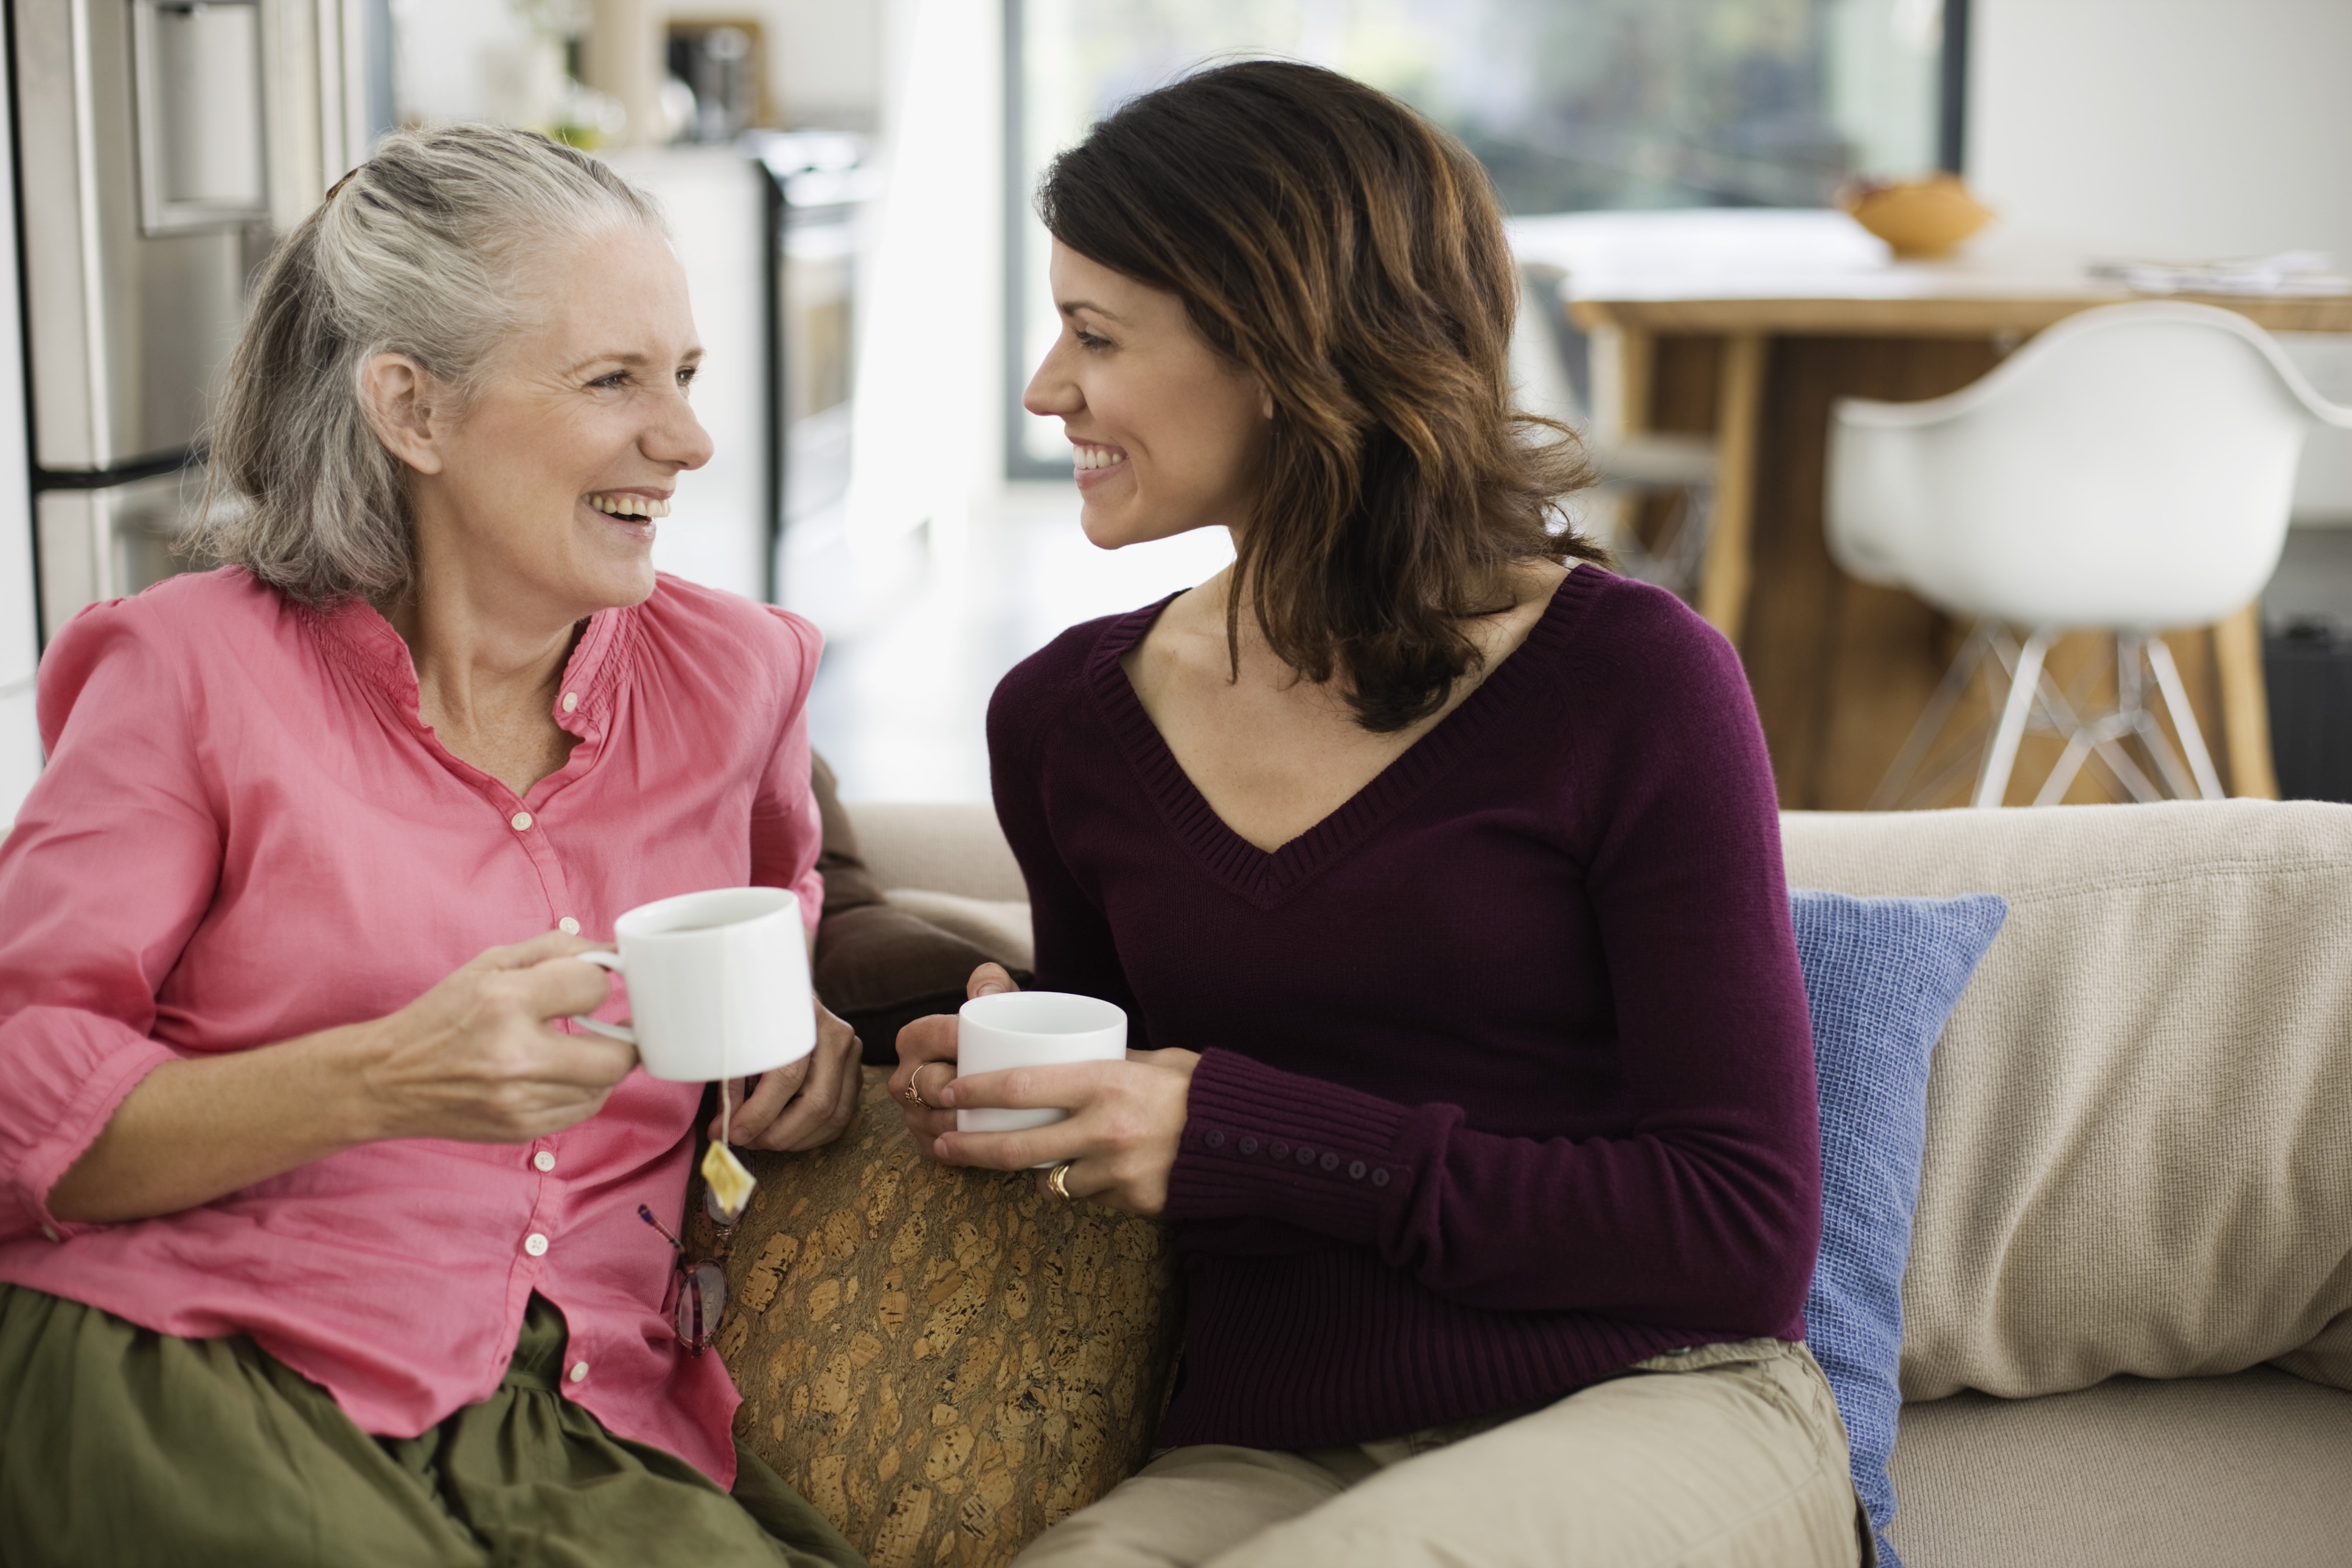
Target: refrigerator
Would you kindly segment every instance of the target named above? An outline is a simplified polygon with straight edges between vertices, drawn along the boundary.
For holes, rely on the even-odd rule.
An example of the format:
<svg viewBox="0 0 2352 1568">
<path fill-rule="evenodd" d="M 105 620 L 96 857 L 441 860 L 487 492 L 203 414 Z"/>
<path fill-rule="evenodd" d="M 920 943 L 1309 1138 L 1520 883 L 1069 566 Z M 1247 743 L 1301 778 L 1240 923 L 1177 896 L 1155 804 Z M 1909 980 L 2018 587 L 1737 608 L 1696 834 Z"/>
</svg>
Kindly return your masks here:
<svg viewBox="0 0 2352 1568">
<path fill-rule="evenodd" d="M 171 545 L 202 488 L 197 449 L 208 402 L 239 329 L 251 281 L 274 244 L 364 152 L 390 116 L 386 0 L 11 0 L 7 20 L 14 140 L 9 157 L 20 312 L 9 321 L 23 366 L 21 410 L 0 399 L 0 820 L 11 817 L 39 757 L 29 754 L 28 655 L 86 604 L 136 591 L 185 566 Z"/>
</svg>

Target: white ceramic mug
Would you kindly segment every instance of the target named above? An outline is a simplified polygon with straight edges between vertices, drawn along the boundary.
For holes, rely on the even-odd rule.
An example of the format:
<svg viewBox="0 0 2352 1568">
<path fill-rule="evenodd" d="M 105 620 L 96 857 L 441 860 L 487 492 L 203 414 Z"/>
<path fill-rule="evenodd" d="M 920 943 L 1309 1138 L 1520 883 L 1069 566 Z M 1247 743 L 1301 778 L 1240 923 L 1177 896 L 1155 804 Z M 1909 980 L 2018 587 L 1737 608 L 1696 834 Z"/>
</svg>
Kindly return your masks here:
<svg viewBox="0 0 2352 1568">
<path fill-rule="evenodd" d="M 1128 1017 L 1118 1006 L 1096 998 L 1074 994 L 1039 991 L 1014 991 L 991 994 L 969 1000 L 959 1009 L 957 1074 L 961 1077 L 1016 1068 L 1125 1059 Z M 1003 1132 L 1047 1125 L 1068 1116 L 1064 1109 L 958 1109 L 956 1115 L 959 1131 Z"/>
<path fill-rule="evenodd" d="M 592 1030 L 635 1045 L 652 1077 L 677 1082 L 708 1082 L 763 1072 L 801 1059 L 814 1050 L 816 1035 L 805 933 L 795 893 L 782 888 L 718 888 L 639 905 L 620 916 L 614 926 L 619 953 L 590 951 L 580 957 L 626 977 L 633 1016 L 626 1027 L 578 1017 L 574 1021 Z"/>
</svg>

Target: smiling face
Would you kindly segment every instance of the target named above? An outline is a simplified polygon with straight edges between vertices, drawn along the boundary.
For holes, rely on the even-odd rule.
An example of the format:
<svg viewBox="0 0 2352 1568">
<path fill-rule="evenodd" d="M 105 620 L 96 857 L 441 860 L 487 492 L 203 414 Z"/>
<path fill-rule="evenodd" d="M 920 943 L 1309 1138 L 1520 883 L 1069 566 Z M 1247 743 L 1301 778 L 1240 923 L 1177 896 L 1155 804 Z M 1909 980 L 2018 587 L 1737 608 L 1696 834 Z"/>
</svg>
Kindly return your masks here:
<svg viewBox="0 0 2352 1568">
<path fill-rule="evenodd" d="M 1098 547 L 1112 549 L 1208 527 L 1245 524 L 1258 488 L 1273 402 L 1257 377 L 1220 354 L 1192 325 L 1181 298 L 1114 271 L 1055 242 L 1052 248 L 1051 277 L 1062 329 L 1027 387 L 1024 406 L 1035 414 L 1061 417 L 1073 445 L 1085 533 Z"/>
<path fill-rule="evenodd" d="M 461 578 L 470 598 L 520 616 L 557 623 L 645 599 L 655 586 L 650 547 L 680 473 L 709 461 L 712 444 L 688 404 L 688 390 L 703 354 L 691 319 L 684 271 L 665 240 L 653 231 L 628 225 L 572 246 L 543 266 L 531 286 L 536 321 L 500 347 L 472 404 L 452 414 L 430 383 L 420 381 L 407 418 L 378 391 L 379 429 L 412 470 L 420 577 Z"/>
</svg>

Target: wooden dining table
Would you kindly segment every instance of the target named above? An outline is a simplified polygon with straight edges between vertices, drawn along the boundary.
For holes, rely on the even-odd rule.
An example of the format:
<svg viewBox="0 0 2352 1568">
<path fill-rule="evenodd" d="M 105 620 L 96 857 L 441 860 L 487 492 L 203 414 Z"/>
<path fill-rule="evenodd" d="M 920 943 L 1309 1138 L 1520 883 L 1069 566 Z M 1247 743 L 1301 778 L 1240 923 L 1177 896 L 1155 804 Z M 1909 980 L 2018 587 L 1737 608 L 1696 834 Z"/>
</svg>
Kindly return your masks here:
<svg viewBox="0 0 2352 1568">
<path fill-rule="evenodd" d="M 1829 559 L 1822 528 L 1830 406 L 1841 396 L 1906 401 L 1940 396 L 1975 381 L 2040 329 L 2084 308 L 2144 298 L 2089 271 L 2099 248 L 2078 239 L 1990 232 L 1948 261 L 1900 261 L 1841 212 L 1777 209 L 1589 213 L 1511 220 L 1517 257 L 1563 268 L 1562 296 L 1589 344 L 1591 421 L 1604 439 L 1650 432 L 1711 434 L 1717 458 L 1711 526 L 1695 604 L 1742 653 L 1787 809 L 1857 809 L 1868 801 L 1965 631 L 1910 595 L 1847 580 Z M 2214 628 L 2167 633 L 2231 794 L 2275 798 L 2257 610 L 2252 604 Z M 2171 295 L 2235 310 L 2272 331 L 2352 332 L 2352 295 Z M 2077 639 L 2058 674 L 2094 656 L 2088 639 Z M 2068 800 L 2097 798 L 2087 776 Z"/>
</svg>

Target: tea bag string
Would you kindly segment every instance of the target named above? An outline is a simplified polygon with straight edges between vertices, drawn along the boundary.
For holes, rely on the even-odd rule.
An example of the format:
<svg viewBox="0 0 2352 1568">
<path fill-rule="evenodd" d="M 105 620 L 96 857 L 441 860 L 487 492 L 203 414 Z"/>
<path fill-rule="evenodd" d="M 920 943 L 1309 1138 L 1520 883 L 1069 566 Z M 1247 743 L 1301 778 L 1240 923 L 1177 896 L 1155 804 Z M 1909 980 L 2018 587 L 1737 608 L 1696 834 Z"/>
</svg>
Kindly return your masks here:
<svg viewBox="0 0 2352 1568">
<path fill-rule="evenodd" d="M 719 1063 L 721 1070 L 719 1083 L 721 1103 L 720 1130 L 720 1144 L 731 1146 L 731 1098 L 730 1051 L 732 1030 L 731 1019 L 723 1009 L 720 1018 Z"/>
</svg>

